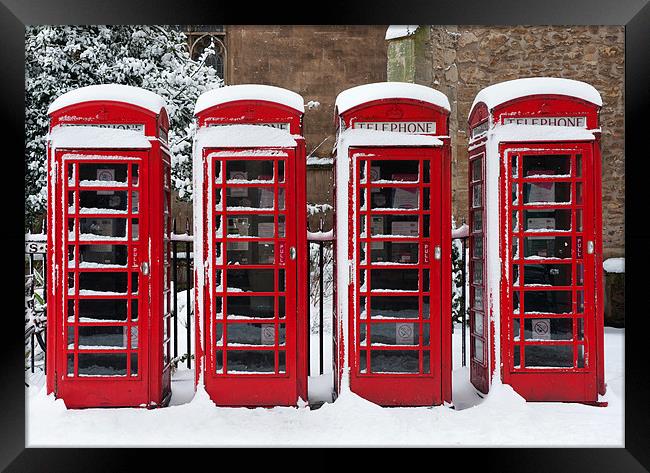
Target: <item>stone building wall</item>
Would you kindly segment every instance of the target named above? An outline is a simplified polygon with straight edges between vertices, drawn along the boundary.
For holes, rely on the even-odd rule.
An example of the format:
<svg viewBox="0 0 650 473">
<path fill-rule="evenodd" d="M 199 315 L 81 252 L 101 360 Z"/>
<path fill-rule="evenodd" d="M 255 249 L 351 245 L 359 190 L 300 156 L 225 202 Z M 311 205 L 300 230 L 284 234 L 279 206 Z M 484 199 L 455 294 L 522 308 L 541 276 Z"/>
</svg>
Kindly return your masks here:
<svg viewBox="0 0 650 473">
<path fill-rule="evenodd" d="M 388 81 L 404 80 L 430 86 L 448 95 L 452 108 L 450 123 L 453 150 L 452 159 L 452 191 L 453 213 L 458 223 L 467 218 L 467 119 L 474 97 L 482 88 L 498 82 L 532 76 L 553 76 L 581 80 L 592 84 L 601 94 L 603 101 L 601 116 L 602 137 L 603 229 L 604 257 L 624 256 L 624 28 L 617 26 L 505 26 L 501 27 L 465 26 L 421 26 L 414 35 L 389 41 Z M 413 58 L 402 58 L 402 54 L 414 54 Z"/>
</svg>

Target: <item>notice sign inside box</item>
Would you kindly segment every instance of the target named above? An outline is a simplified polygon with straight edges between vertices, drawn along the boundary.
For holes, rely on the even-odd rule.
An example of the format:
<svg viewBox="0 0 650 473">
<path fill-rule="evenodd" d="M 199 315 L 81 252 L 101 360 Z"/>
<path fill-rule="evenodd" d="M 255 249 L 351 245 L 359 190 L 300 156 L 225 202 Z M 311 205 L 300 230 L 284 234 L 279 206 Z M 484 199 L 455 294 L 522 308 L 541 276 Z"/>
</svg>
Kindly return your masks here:
<svg viewBox="0 0 650 473">
<path fill-rule="evenodd" d="M 396 332 L 396 344 L 401 345 L 415 345 L 415 324 L 411 323 L 397 323 L 395 328 Z"/>
<path fill-rule="evenodd" d="M 230 171 L 229 176 L 229 180 L 242 181 L 248 181 L 248 173 L 245 171 Z M 234 187 L 230 189 L 230 195 L 234 197 L 248 197 L 248 187 Z"/>
<path fill-rule="evenodd" d="M 111 181 L 115 181 L 115 169 L 111 168 L 99 168 L 96 172 L 98 181 L 105 181 L 103 182 Z M 96 195 L 113 195 L 115 191 L 109 190 L 98 190 Z"/>
<path fill-rule="evenodd" d="M 418 236 L 418 221 L 398 221 L 396 222 L 392 222 L 391 229 L 391 234 L 396 235 L 413 237 Z"/>
</svg>

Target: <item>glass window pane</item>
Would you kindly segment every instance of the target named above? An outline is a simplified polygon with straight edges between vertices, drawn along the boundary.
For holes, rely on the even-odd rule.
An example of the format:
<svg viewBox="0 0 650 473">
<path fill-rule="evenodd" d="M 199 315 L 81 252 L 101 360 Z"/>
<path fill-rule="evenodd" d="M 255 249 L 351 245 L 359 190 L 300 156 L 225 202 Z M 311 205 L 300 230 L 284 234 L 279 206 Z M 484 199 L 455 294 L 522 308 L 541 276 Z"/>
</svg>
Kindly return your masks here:
<svg viewBox="0 0 650 473">
<path fill-rule="evenodd" d="M 371 344 L 386 345 L 419 345 L 419 327 L 417 323 L 400 322 L 398 323 L 373 323 L 370 328 L 371 340 Z"/>
<path fill-rule="evenodd" d="M 532 340 L 536 341 L 547 340 L 573 340 L 573 318 L 536 318 L 534 319 L 524 319 L 524 335 L 526 340 Z"/>
<path fill-rule="evenodd" d="M 472 283 L 475 284 L 481 284 L 483 280 L 483 262 L 478 260 L 473 262 Z"/>
<path fill-rule="evenodd" d="M 139 211 L 139 195 L 140 195 L 138 191 L 136 191 L 131 193 L 131 200 L 132 198 L 131 207 L 131 212 L 134 213 L 138 213 Z M 164 234 L 165 232 L 166 234 L 166 228 L 165 230 Z"/>
<path fill-rule="evenodd" d="M 562 176 L 569 177 L 571 172 L 571 161 L 569 155 L 525 155 L 523 158 L 523 177 L 555 177 Z"/>
<path fill-rule="evenodd" d="M 78 343 L 80 349 L 122 349 L 127 348 L 127 326 L 96 326 L 88 327 L 80 326 Z"/>
<path fill-rule="evenodd" d="M 80 226 L 80 231 L 79 240 L 92 240 L 112 238 L 117 238 L 126 239 L 126 229 L 127 219 L 121 218 L 116 219 L 106 218 L 79 218 Z"/>
<path fill-rule="evenodd" d="M 484 336 L 484 314 L 477 312 L 473 312 L 474 318 L 474 333 L 482 337 Z"/>
<path fill-rule="evenodd" d="M 483 310 L 483 288 L 480 286 L 475 286 L 477 287 L 472 286 L 473 302 L 472 307 L 478 310 Z"/>
<path fill-rule="evenodd" d="M 130 354 L 131 360 L 131 375 L 133 376 L 137 376 L 138 374 L 138 354 L 136 353 L 132 353 Z"/>
<path fill-rule="evenodd" d="M 126 213 L 127 209 L 128 200 L 126 191 L 79 191 L 80 200 L 79 202 L 80 208 L 79 213 L 83 214 L 104 213 Z"/>
<path fill-rule="evenodd" d="M 536 182 L 534 183 L 524 183 L 523 189 L 524 191 L 524 204 L 530 204 L 557 203 L 567 203 L 571 202 L 571 183 L 567 182 Z"/>
<path fill-rule="evenodd" d="M 379 188 L 372 188 L 370 209 L 415 209 L 419 208 L 419 188 L 413 188 L 379 187 Z"/>
<path fill-rule="evenodd" d="M 410 264 L 414 264 L 418 262 L 419 251 L 419 247 L 418 243 L 379 242 L 374 242 L 370 245 L 372 246 L 371 257 L 371 262 L 384 262 Z"/>
<path fill-rule="evenodd" d="M 274 244 L 269 242 L 228 242 L 227 247 L 227 264 L 240 264 L 244 265 L 263 264 L 274 264 Z"/>
<path fill-rule="evenodd" d="M 245 318 L 249 318 L 253 317 L 258 318 L 274 318 L 274 296 L 237 296 L 235 297 L 228 297 L 226 298 L 228 318 L 235 318 L 240 317 Z"/>
<path fill-rule="evenodd" d="M 273 238 L 275 234 L 274 216 L 270 215 L 247 215 L 227 216 L 228 225 L 227 232 L 229 238 L 240 236 L 268 238 Z M 282 237 L 284 232 L 283 223 L 280 228 Z"/>
<path fill-rule="evenodd" d="M 476 184 L 471 187 L 472 191 L 472 207 L 481 207 L 482 205 L 482 184 Z"/>
<path fill-rule="evenodd" d="M 573 366 L 573 347 L 564 345 L 558 346 L 526 345 L 524 358 L 526 367 L 537 367 L 564 368 Z"/>
<path fill-rule="evenodd" d="M 254 351 L 244 350 L 231 350 L 227 352 L 227 369 L 228 373 L 271 373 L 275 372 L 275 356 L 273 351 L 266 351 L 258 350 Z"/>
<path fill-rule="evenodd" d="M 242 182 L 259 182 L 263 183 L 273 182 L 273 161 L 237 159 L 237 160 L 226 160 L 227 178 L 227 182 L 231 183 Z"/>
<path fill-rule="evenodd" d="M 227 290 L 233 292 L 274 292 L 274 271 L 271 269 L 245 269 L 239 270 L 229 269 L 227 272 L 227 282 L 228 286 Z"/>
<path fill-rule="evenodd" d="M 80 353 L 78 356 L 78 376 L 126 376 L 126 371 L 127 357 L 126 353 L 112 354 Z"/>
<path fill-rule="evenodd" d="M 553 210 L 548 210 L 536 211 L 524 210 L 524 230 L 529 232 L 536 231 L 553 231 L 562 230 L 566 231 L 571 229 L 571 210 L 565 209 L 557 209 Z"/>
<path fill-rule="evenodd" d="M 372 350 L 370 355 L 371 359 L 371 373 L 419 373 L 419 358 L 418 351 L 414 350 L 395 350 L 385 351 Z"/>
<path fill-rule="evenodd" d="M 417 216 L 389 215 L 384 215 L 380 216 L 372 216 L 371 236 L 395 236 L 416 237 L 419 233 L 419 221 Z M 374 242 L 373 245 L 381 243 L 382 242 Z"/>
<path fill-rule="evenodd" d="M 528 237 L 524 239 L 525 258 L 571 258 L 571 237 Z"/>
<path fill-rule="evenodd" d="M 127 320 L 127 312 L 128 308 L 126 299 L 80 299 L 78 302 L 79 316 L 79 322 L 123 322 Z"/>
<path fill-rule="evenodd" d="M 138 186 L 139 184 L 139 165 L 135 164 L 132 167 L 132 186 Z"/>
<path fill-rule="evenodd" d="M 570 264 L 545 265 L 539 264 L 526 264 L 524 267 L 524 285 L 541 285 L 564 286 L 570 286 L 572 279 L 572 269 Z"/>
<path fill-rule="evenodd" d="M 419 315 L 419 298 L 416 296 L 400 296 L 396 297 L 382 296 L 373 296 L 370 298 L 371 308 L 371 318 L 417 318 Z"/>
<path fill-rule="evenodd" d="M 67 376 L 74 376 L 74 354 L 68 354 L 67 357 Z"/>
<path fill-rule="evenodd" d="M 97 292 L 127 294 L 127 283 L 128 277 L 127 273 L 107 272 L 79 272 L 79 294 L 91 294 Z"/>
<path fill-rule="evenodd" d="M 106 264 L 122 266 L 126 266 L 127 262 L 127 245 L 103 245 L 79 245 L 80 253 L 79 257 L 80 261 L 80 268 L 87 267 L 93 267 L 97 264 Z"/>
<path fill-rule="evenodd" d="M 400 181 L 417 182 L 418 180 L 419 166 L 419 161 L 413 160 L 375 160 L 371 162 L 371 171 L 370 169 L 371 182 L 384 181 Z"/>
<path fill-rule="evenodd" d="M 395 290 L 418 291 L 418 270 L 405 269 L 395 270 L 371 269 L 371 290 Z"/>
<path fill-rule="evenodd" d="M 227 326 L 227 338 L 228 345 L 238 344 L 257 345 L 275 345 L 275 324 L 271 323 L 267 324 L 253 323 L 229 323 Z M 280 344 L 284 343 L 285 337 L 285 324 L 280 324 L 278 328 L 279 334 Z"/>
<path fill-rule="evenodd" d="M 482 226 L 483 221 L 482 216 L 483 218 L 483 211 L 481 210 L 477 210 L 472 212 L 472 216 L 473 220 L 472 226 L 473 232 L 481 232 L 482 230 L 483 224 Z"/>
<path fill-rule="evenodd" d="M 479 159 L 472 161 L 472 167 L 471 165 L 472 173 L 471 171 L 472 179 L 473 181 L 477 181 L 482 179 L 482 163 L 480 159 Z"/>
<path fill-rule="evenodd" d="M 520 368 L 521 366 L 521 351 L 520 346 L 516 345 L 514 348 L 513 358 L 513 363 L 515 368 Z"/>
<path fill-rule="evenodd" d="M 128 164 L 124 163 L 118 163 L 116 164 L 104 162 L 105 163 L 79 163 L 79 173 L 80 185 L 97 185 L 106 184 L 125 185 L 127 181 Z M 137 164 L 135 173 L 137 174 Z"/>
<path fill-rule="evenodd" d="M 473 338 L 474 350 L 474 359 L 479 363 L 483 364 L 484 362 L 484 345 L 483 341 L 477 338 Z"/>
<path fill-rule="evenodd" d="M 551 313 L 560 314 L 572 312 L 572 295 L 571 291 L 528 291 L 524 293 L 524 305 L 525 313 Z"/>
<path fill-rule="evenodd" d="M 226 187 L 226 204 L 228 209 L 238 210 L 259 209 L 272 209 L 274 206 L 274 191 L 272 187 Z"/>
</svg>

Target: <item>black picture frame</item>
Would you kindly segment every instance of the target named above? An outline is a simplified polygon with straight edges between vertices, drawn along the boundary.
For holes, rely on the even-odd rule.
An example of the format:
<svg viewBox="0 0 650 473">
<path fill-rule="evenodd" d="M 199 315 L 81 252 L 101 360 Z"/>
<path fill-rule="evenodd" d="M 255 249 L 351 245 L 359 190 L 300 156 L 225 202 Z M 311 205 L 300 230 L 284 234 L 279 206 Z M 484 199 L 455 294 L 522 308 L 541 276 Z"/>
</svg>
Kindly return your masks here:
<svg viewBox="0 0 650 473">
<path fill-rule="evenodd" d="M 0 0 L 0 44 L 3 129 L 4 190 L 5 194 L 3 240 L 6 279 L 3 294 L 12 309 L 3 311 L 2 366 L 0 370 L 1 408 L 0 466 L 7 471 L 66 471 L 120 471 L 170 469 L 173 459 L 186 460 L 184 469 L 225 467 L 225 463 L 209 450 L 188 454 L 160 449 L 25 449 L 25 396 L 23 380 L 23 350 L 18 337 L 23 288 L 18 274 L 21 252 L 10 250 L 23 244 L 24 207 L 14 204 L 9 191 L 23 193 L 20 179 L 7 177 L 20 174 L 20 160 L 24 147 L 24 24 L 196 24 L 200 23 L 247 24 L 403 24 L 407 23 L 523 25 L 542 24 L 567 25 L 594 24 L 625 25 L 625 136 L 626 161 L 625 198 L 626 205 L 625 244 L 626 251 L 625 422 L 625 448 L 477 449 L 462 452 L 441 449 L 420 453 L 417 463 L 400 463 L 400 469 L 408 465 L 429 468 L 447 468 L 479 471 L 554 472 L 650 472 L 650 369 L 648 365 L 646 334 L 650 333 L 650 318 L 644 304 L 647 291 L 650 239 L 650 227 L 645 224 L 647 203 L 645 178 L 650 156 L 646 144 L 649 128 L 648 109 L 650 94 L 650 5 L 647 0 L 607 0 L 481 1 L 391 2 L 384 0 L 357 2 L 336 0 L 328 3 L 278 4 L 238 3 L 159 0 L 114 0 L 107 2 L 84 0 Z M 327 468 L 342 469 L 349 461 L 331 453 L 325 456 Z M 278 466 L 296 468 L 301 464 L 287 457 L 289 451 L 283 457 L 273 454 Z M 387 459 L 394 455 L 386 449 L 374 449 L 371 458 Z M 268 462 L 269 455 L 258 456 L 261 463 Z"/>
</svg>

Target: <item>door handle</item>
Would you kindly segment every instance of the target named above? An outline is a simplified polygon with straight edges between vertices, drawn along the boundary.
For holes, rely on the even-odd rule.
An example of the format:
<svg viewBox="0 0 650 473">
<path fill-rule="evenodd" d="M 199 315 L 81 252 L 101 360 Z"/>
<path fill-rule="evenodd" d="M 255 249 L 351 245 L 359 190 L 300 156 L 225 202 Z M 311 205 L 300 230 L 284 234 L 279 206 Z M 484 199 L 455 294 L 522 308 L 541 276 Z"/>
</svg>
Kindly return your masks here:
<svg viewBox="0 0 650 473">
<path fill-rule="evenodd" d="M 141 271 L 141 272 L 144 276 L 148 276 L 149 274 L 150 267 L 148 262 L 142 262 L 140 267 Z"/>
<path fill-rule="evenodd" d="M 441 249 L 440 245 L 436 245 L 434 248 L 434 259 L 439 260 L 441 259 Z"/>
<path fill-rule="evenodd" d="M 289 250 L 289 256 L 291 260 L 295 260 L 297 256 L 297 251 L 295 247 L 293 246 L 291 246 Z"/>
<path fill-rule="evenodd" d="M 587 242 L 587 253 L 589 254 L 593 254 L 594 252 L 594 242 L 590 240 L 590 241 Z"/>
</svg>

